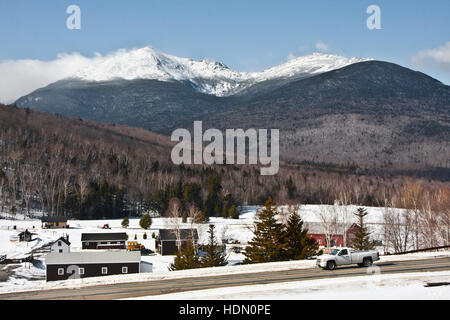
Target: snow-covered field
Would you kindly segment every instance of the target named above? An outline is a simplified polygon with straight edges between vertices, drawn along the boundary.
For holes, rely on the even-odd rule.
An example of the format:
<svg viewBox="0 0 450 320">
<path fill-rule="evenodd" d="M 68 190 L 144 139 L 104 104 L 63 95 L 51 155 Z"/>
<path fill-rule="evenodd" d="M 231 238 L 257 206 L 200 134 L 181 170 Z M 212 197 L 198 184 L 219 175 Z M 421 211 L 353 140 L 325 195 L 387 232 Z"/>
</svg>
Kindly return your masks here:
<svg viewBox="0 0 450 320">
<path fill-rule="evenodd" d="M 131 240 L 135 238 L 147 248 L 155 250 L 155 242 L 151 234 L 157 235 L 159 229 L 172 227 L 169 219 L 163 218 L 154 218 L 150 230 L 144 230 L 139 227 L 139 219 L 130 219 L 130 226 L 126 229 L 122 228 L 120 219 L 114 220 L 68 220 L 69 229 L 42 229 L 40 220 L 0 220 L 0 255 L 6 255 L 10 259 L 17 259 L 25 257 L 32 250 L 57 239 L 68 234 L 72 252 L 81 250 L 81 234 L 88 232 L 126 232 Z M 40 261 L 36 264 L 25 263 L 5 266 L 0 265 L 0 291 L 11 291 L 51 286 L 56 285 L 63 287 L 63 283 L 45 284 L 45 262 L 43 256 L 34 256 Z M 87 279 L 83 279 L 83 283 L 87 285 L 110 281 L 115 282 L 144 281 L 169 276 L 179 277 L 199 274 L 199 270 L 194 270 L 171 272 L 167 269 L 173 261 L 174 256 L 161 256 L 156 253 L 149 256 L 142 256 L 142 261 L 152 265 L 152 274 L 124 275 Z M 238 241 L 243 247 L 253 236 L 252 228 L 258 207 L 247 207 L 238 219 L 211 218 L 209 222 L 216 226 L 216 235 L 219 240 L 226 239 L 230 242 Z M 281 270 L 313 266 L 313 261 L 282 262 L 259 266 L 232 266 L 244 260 L 244 255 L 233 253 L 230 249 L 227 253 L 228 267 L 209 270 L 201 269 L 200 274 L 227 272 L 243 272 L 263 270 L 270 266 L 271 270 L 277 269 Z M 302 205 L 299 212 L 303 220 L 307 222 L 320 222 L 319 213 L 335 208 L 335 206 L 318 205 Z M 378 235 L 383 215 L 384 208 L 367 207 L 368 212 L 367 221 L 371 226 L 374 236 Z M 34 240 L 28 243 L 10 241 L 10 237 L 26 229 L 35 233 Z M 198 231 L 200 243 L 206 243 L 208 224 L 195 225 Z M 356 211 L 357 206 L 346 206 L 349 212 Z M 107 223 L 112 229 L 106 230 L 99 228 Z M 181 224 L 182 228 L 190 228 L 190 223 Z M 145 232 L 147 236 L 147 240 L 142 239 Z M 384 260 L 392 257 L 383 257 Z M 400 256 L 405 259 L 409 257 Z"/>
<path fill-rule="evenodd" d="M 386 300 L 395 299 L 446 300 L 450 299 L 450 286 L 424 287 L 426 283 L 445 282 L 450 282 L 450 270 L 442 272 L 430 272 L 382 275 L 375 275 L 356 277 L 324 279 L 271 284 L 255 285 L 192 291 L 153 296 L 141 297 L 132 299 L 147 300 L 156 300 L 160 299 L 169 300 L 252 300 L 322 300 L 326 299 L 337 300 Z"/>
</svg>

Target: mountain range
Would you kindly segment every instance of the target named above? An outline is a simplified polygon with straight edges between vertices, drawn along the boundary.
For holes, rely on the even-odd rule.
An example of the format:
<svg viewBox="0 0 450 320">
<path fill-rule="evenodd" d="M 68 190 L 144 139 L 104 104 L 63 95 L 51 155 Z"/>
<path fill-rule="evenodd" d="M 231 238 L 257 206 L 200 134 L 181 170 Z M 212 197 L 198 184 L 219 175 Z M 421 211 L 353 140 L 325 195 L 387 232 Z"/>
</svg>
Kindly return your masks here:
<svg viewBox="0 0 450 320">
<path fill-rule="evenodd" d="M 75 73 L 72 77 L 58 81 L 21 98 L 15 102 L 18 107 L 98 121 L 133 126 L 168 135 L 177 127 L 191 128 L 194 120 L 202 120 L 205 128 L 280 128 L 281 156 L 283 160 L 383 168 L 450 168 L 450 87 L 424 74 L 387 62 L 318 53 L 293 59 L 281 65 L 259 72 L 240 72 L 231 70 L 224 63 L 207 60 L 195 60 L 167 55 L 149 47 L 127 51 L 123 50 L 113 55 L 94 59 L 91 65 Z"/>
</svg>

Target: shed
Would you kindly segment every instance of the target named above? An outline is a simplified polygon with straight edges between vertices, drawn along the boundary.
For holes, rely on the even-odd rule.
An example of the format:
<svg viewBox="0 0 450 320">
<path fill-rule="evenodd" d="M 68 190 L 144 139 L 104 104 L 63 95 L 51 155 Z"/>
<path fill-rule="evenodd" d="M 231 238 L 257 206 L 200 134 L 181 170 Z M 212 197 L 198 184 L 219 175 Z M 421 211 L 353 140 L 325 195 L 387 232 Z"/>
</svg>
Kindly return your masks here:
<svg viewBox="0 0 450 320">
<path fill-rule="evenodd" d="M 19 241 L 22 242 L 27 242 L 32 241 L 32 237 L 34 234 L 30 232 L 26 229 L 26 230 L 18 234 Z"/>
<path fill-rule="evenodd" d="M 198 243 L 198 234 L 197 229 L 159 229 L 159 235 L 156 241 L 156 248 L 158 252 L 162 255 L 175 255 L 178 251 L 179 248 L 185 247 L 189 241 L 192 241 L 194 245 L 194 248 L 196 248 Z M 179 240 L 177 234 L 179 231 Z"/>
<path fill-rule="evenodd" d="M 44 228 L 68 228 L 67 221 L 67 217 L 59 216 L 45 216 L 41 218 L 42 226 Z"/>
</svg>

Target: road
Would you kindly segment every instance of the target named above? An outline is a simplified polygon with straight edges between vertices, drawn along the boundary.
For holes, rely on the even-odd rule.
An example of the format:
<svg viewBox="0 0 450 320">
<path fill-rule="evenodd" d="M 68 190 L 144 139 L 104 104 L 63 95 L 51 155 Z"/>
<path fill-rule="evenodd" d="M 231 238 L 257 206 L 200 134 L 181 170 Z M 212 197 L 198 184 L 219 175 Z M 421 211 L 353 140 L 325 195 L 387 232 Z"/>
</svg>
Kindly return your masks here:
<svg viewBox="0 0 450 320">
<path fill-rule="evenodd" d="M 52 299 L 63 300 L 67 299 L 84 300 L 105 300 L 156 295 L 176 292 L 215 288 L 235 286 L 250 285 L 319 279 L 337 277 L 363 276 L 367 274 L 367 269 L 351 266 L 340 267 L 333 271 L 323 270 L 319 268 L 298 269 L 286 271 L 280 271 L 251 273 L 176 279 L 172 279 L 94 286 L 75 289 L 59 289 L 45 290 L 6 294 L 0 295 L 0 300 L 29 300 Z M 450 270 L 450 258 L 437 258 L 433 259 L 416 260 L 408 261 L 380 262 L 376 264 L 382 274 L 402 273 L 428 271 L 441 271 Z"/>
</svg>

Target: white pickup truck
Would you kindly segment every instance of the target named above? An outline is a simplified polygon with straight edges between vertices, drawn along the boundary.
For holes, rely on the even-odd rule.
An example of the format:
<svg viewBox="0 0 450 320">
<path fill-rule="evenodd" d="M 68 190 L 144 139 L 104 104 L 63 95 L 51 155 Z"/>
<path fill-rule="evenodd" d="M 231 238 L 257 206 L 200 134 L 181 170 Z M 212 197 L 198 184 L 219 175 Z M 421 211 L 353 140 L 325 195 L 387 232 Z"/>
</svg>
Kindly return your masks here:
<svg viewBox="0 0 450 320">
<path fill-rule="evenodd" d="M 324 269 L 333 270 L 338 266 L 345 265 L 356 264 L 361 267 L 368 267 L 372 265 L 376 261 L 380 260 L 379 252 L 374 250 L 368 251 L 355 251 L 351 249 L 347 248 L 340 248 L 332 250 L 329 254 L 318 256 L 316 261 L 316 265 Z"/>
</svg>

